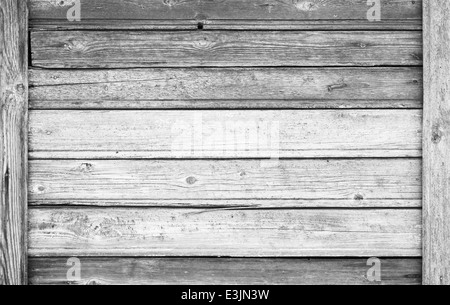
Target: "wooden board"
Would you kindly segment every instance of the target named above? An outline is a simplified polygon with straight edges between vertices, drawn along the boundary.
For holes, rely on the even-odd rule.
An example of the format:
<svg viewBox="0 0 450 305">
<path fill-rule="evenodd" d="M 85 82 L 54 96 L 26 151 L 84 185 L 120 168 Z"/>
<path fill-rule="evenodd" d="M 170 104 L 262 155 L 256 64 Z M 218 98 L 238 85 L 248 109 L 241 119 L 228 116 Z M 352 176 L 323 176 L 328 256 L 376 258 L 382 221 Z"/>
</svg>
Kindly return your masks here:
<svg viewBox="0 0 450 305">
<path fill-rule="evenodd" d="M 190 108 L 239 109 L 257 108 L 421 108 L 423 96 L 422 85 L 422 69 L 409 67 L 399 68 L 302 68 L 276 69 L 260 68 L 166 69 L 101 70 L 51 70 L 31 69 L 30 74 L 30 107 L 34 109 L 91 109 L 110 108 L 119 109 Z"/>
<path fill-rule="evenodd" d="M 372 29 L 421 29 L 421 19 L 422 1 L 396 0 L 398 1 L 381 0 L 381 22 L 370 22 L 367 18 L 367 13 L 370 7 L 365 0 L 324 0 L 296 1 L 230 0 L 224 1 L 172 0 L 168 1 L 156 0 L 133 0 L 129 1 L 111 0 L 92 0 L 81 3 L 81 21 L 73 23 L 68 22 L 66 16 L 73 3 L 69 1 L 41 0 L 30 0 L 32 27 L 39 29 L 122 29 L 126 28 L 143 29 L 197 29 L 199 24 L 205 29 L 231 28 L 240 29 L 306 29 L 322 27 L 328 29 L 359 29 L 363 28 Z"/>
<path fill-rule="evenodd" d="M 46 200 L 102 199 L 109 200 L 170 200 L 187 199 L 191 200 L 228 199 L 345 199 L 349 200 L 408 199 L 416 200 L 421 198 L 421 161 L 417 159 L 367 159 L 363 160 L 351 159 L 345 160 L 282 160 L 278 162 L 265 164 L 258 160 L 161 160 L 157 161 L 147 160 L 36 160 L 30 161 L 29 195 L 31 201 Z"/>
<path fill-rule="evenodd" d="M 317 158 L 332 157 L 421 157 L 422 113 L 418 110 L 309 110 L 293 111 L 289 110 L 267 111 L 221 111 L 31 111 L 30 116 L 29 146 L 32 158 L 176 158 L 299 158 L 312 157 Z"/>
<path fill-rule="evenodd" d="M 0 5 L 0 168 L 1 172 L 0 181 L 0 285 L 15 285 L 27 283 L 27 175 L 27 139 L 28 83 L 27 79 L 28 59 L 28 19 L 27 0 L 1 0 Z"/>
<path fill-rule="evenodd" d="M 210 256 L 258 257 L 263 256 L 297 257 L 306 256 L 317 257 L 328 256 L 421 256 L 421 210 L 241 210 L 134 208 L 45 208 L 30 210 L 29 233 L 29 255 L 34 256 Z"/>
<path fill-rule="evenodd" d="M 287 31 L 216 31 L 210 32 L 192 31 L 55 31 L 31 32 L 32 66 L 50 68 L 118 68 L 161 67 L 258 66 L 390 66 L 422 65 L 422 36 L 420 31 L 394 32 L 381 31 L 371 32 L 359 31 L 345 32 L 335 31 L 309 32 Z"/>
<path fill-rule="evenodd" d="M 30 258 L 30 285 L 64 285 L 68 284 L 91 285 L 202 285 L 206 283 L 213 285 L 263 285 L 267 284 L 278 285 L 370 285 L 374 284 L 391 285 L 419 285 L 421 281 L 421 259 L 381 259 L 381 283 L 372 282 L 367 279 L 367 271 L 372 266 L 367 266 L 367 259 L 298 259 L 220 258 L 98 258 L 80 257 L 81 267 L 81 280 L 77 282 L 68 282 L 67 277 L 67 265 L 68 257 L 63 258 Z"/>
<path fill-rule="evenodd" d="M 426 0 L 424 4 L 424 43 L 426 56 L 424 74 L 425 102 L 424 133 L 424 220 L 424 284 L 435 284 L 450 285 L 450 211 L 449 207 L 450 197 L 450 123 L 449 119 L 450 109 L 449 103 L 450 95 L 450 39 L 448 35 L 450 28 L 450 3 L 446 1 L 432 1 Z"/>
<path fill-rule="evenodd" d="M 65 19 L 56 20 L 52 19 L 32 19 L 30 22 L 30 30 L 35 31 L 51 30 L 50 31 L 85 30 L 303 30 L 307 31 L 314 30 L 375 30 L 373 31 L 386 30 L 393 31 L 406 30 L 410 31 L 422 29 L 422 19 L 384 19 L 375 22 L 371 22 L 365 19 L 310 20 L 218 20 L 143 20 L 123 19 L 117 20 L 95 19 L 83 19 L 79 22 L 69 22 Z"/>
<path fill-rule="evenodd" d="M 69 206 L 108 207 L 149 207 L 186 208 L 203 208 L 226 209 L 232 209 L 239 208 L 243 209 L 280 208 L 342 208 L 346 209 L 350 208 L 354 209 L 381 208 L 390 208 L 394 209 L 403 208 L 421 208 L 422 204 L 421 199 L 362 199 L 356 195 L 354 198 L 346 199 L 285 199 L 281 200 L 273 199 L 227 199 L 223 200 L 217 199 L 203 199 L 199 200 L 193 199 L 171 199 L 173 200 L 149 199 L 134 200 L 132 199 L 124 200 L 96 199 L 37 199 L 28 201 L 30 206 L 60 206 L 64 207 Z"/>
</svg>

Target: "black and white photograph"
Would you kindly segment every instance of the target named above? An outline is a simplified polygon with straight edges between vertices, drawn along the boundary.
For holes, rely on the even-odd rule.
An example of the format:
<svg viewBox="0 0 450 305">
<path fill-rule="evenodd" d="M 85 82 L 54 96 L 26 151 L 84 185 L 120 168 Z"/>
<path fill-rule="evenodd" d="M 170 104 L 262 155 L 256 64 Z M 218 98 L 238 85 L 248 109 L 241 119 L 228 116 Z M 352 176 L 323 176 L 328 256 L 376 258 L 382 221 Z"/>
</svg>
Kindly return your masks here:
<svg viewBox="0 0 450 305">
<path fill-rule="evenodd" d="M 278 303 L 298 286 L 450 285 L 450 0 L 0 0 L 0 285 L 76 285 L 147 286 L 169 304 L 204 303 L 220 304 L 243 303 L 259 304 Z"/>
</svg>

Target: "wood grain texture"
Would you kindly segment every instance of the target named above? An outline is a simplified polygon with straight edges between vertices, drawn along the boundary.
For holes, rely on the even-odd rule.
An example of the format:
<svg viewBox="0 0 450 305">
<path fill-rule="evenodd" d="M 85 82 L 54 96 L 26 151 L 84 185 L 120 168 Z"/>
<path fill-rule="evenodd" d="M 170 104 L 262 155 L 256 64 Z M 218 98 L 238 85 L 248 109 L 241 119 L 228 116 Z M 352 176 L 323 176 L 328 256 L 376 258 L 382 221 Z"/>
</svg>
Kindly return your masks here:
<svg viewBox="0 0 450 305">
<path fill-rule="evenodd" d="M 401 256 L 416 257 L 421 256 L 421 210 L 235 210 L 136 208 L 63 208 L 30 209 L 29 219 L 29 255 L 34 256 L 183 256 L 226 256 L 249 257 L 272 256 L 282 257 L 391 256 Z"/>
<path fill-rule="evenodd" d="M 28 59 L 28 15 L 27 4 L 25 0 L 1 0 L 0 5 L 0 125 L 1 129 L 0 136 L 0 168 L 1 172 L 0 185 L 0 285 L 18 285 L 27 283 L 27 243 L 26 239 L 27 209 L 27 137 L 28 83 L 27 79 Z"/>
<path fill-rule="evenodd" d="M 198 200 L 219 199 L 223 200 L 232 199 L 332 199 L 363 200 L 394 199 L 415 200 L 421 198 L 421 161 L 416 159 L 315 160 L 281 160 L 270 167 L 266 167 L 259 160 L 144 160 L 30 160 L 29 192 L 31 201 L 42 200 L 74 200 L 78 199 L 133 200 L 174 200 L 181 199 Z"/>
<path fill-rule="evenodd" d="M 129 199 L 127 200 L 89 199 L 74 199 L 70 200 L 58 199 L 37 199 L 28 201 L 30 206 L 64 206 L 111 207 L 155 207 L 178 208 L 204 208 L 227 209 L 233 209 L 237 208 L 244 209 L 261 209 L 282 208 L 286 209 L 297 208 L 343 208 L 347 209 L 388 208 L 396 209 L 403 208 L 421 208 L 422 204 L 421 199 L 366 199 L 356 196 L 354 198 L 348 199 L 285 199 L 281 200 L 273 199 L 204 199 L 182 199 L 164 200 L 158 199 L 150 200 L 146 199 L 136 200 Z"/>
<path fill-rule="evenodd" d="M 50 19 L 31 19 L 29 28 L 33 31 L 61 31 L 74 30 L 78 31 L 97 30 L 189 30 L 232 30 L 300 30 L 304 31 L 333 30 L 358 30 L 377 31 L 381 30 L 386 31 L 418 31 L 422 30 L 422 19 L 384 19 L 374 22 L 368 22 L 367 19 L 355 20 L 281 20 L 277 19 L 269 20 L 142 20 L 130 19 L 126 20 L 88 19 L 90 20 L 83 19 L 79 22 L 68 22 L 67 19 L 54 20 Z"/>
<path fill-rule="evenodd" d="M 448 34 L 450 30 L 450 3 L 446 1 L 432 1 L 426 0 L 424 4 L 424 39 L 425 53 L 424 86 L 425 90 L 424 145 L 424 233 L 424 284 L 438 285 L 436 284 L 450 285 L 450 211 L 449 207 L 450 197 L 450 109 L 449 101 L 450 97 L 450 38 Z"/>
<path fill-rule="evenodd" d="M 37 67 L 54 68 L 129 68 L 162 67 L 255 66 L 384 66 L 392 65 L 397 66 L 422 65 L 422 39 L 421 32 L 394 32 L 378 31 L 374 32 L 356 31 L 349 32 L 329 31 L 321 32 L 273 31 L 150 31 L 40 31 L 31 33 L 32 65 Z"/>
<path fill-rule="evenodd" d="M 68 257 L 63 258 L 30 258 L 30 284 L 35 285 L 144 285 L 249 285 L 348 285 L 419 285 L 421 281 L 421 259 L 392 258 L 381 259 L 381 283 L 370 282 L 367 278 L 367 272 L 369 268 L 366 258 L 356 259 L 289 259 L 280 258 L 274 259 L 252 258 L 248 259 L 242 258 L 97 258 L 81 257 L 81 280 L 77 282 L 67 282 L 67 263 Z"/>
<path fill-rule="evenodd" d="M 67 22 L 66 13 L 73 4 L 72 1 L 40 0 L 30 0 L 32 26 L 41 29 L 71 29 L 75 28 L 86 29 L 118 29 L 122 28 L 155 29 L 198 29 L 198 23 L 202 24 L 204 29 L 230 28 L 245 29 L 307 29 L 321 25 L 328 29 L 344 28 L 349 29 L 416 29 L 421 27 L 421 19 L 422 1 L 396 0 L 398 1 L 381 0 L 381 11 L 382 17 L 380 22 L 368 22 L 367 17 L 368 5 L 366 0 L 318 0 L 304 1 L 226 0 L 200 0 L 133 0 L 129 1 L 111 0 L 90 0 L 82 3 L 82 17 L 81 22 L 73 23 Z"/>
<path fill-rule="evenodd" d="M 418 110 L 308 110 L 294 111 L 288 110 L 266 111 L 81 111 L 31 111 L 30 116 L 29 146 L 32 158 L 146 158 L 172 159 L 181 158 L 271 158 L 275 156 L 280 158 L 367 157 L 421 157 L 422 113 Z"/>
<path fill-rule="evenodd" d="M 37 109 L 138 109 L 213 108 L 230 109 L 269 108 L 422 108 L 423 93 L 422 88 L 422 68 L 400 67 L 382 68 L 286 68 L 282 69 L 254 68 L 169 69 L 97 70 L 55 70 L 31 69 L 29 74 L 30 82 L 30 108 Z"/>
</svg>

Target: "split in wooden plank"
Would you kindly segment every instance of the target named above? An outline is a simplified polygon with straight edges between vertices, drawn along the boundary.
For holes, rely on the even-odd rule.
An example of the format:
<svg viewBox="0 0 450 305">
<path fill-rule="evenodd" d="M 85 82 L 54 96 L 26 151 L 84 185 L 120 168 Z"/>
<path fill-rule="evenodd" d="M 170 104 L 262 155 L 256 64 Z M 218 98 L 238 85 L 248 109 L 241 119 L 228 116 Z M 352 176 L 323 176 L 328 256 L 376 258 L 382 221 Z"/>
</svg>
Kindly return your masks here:
<svg viewBox="0 0 450 305">
<path fill-rule="evenodd" d="M 264 256 L 286 257 L 389 256 L 398 256 L 417 257 L 421 256 L 421 210 L 247 210 L 175 209 L 145 208 L 62 208 L 45 208 L 43 209 L 30 209 L 29 234 L 29 255 L 34 256 L 127 256 L 218 256 L 259 257 Z"/>
<path fill-rule="evenodd" d="M 195 208 L 230 209 L 269 209 L 282 208 L 286 209 L 291 208 L 299 209 L 316 208 L 349 208 L 353 209 L 382 208 L 404 209 L 409 208 L 421 208 L 422 204 L 420 199 L 401 199 L 397 200 L 391 199 L 366 200 L 361 197 L 356 196 L 352 199 L 347 199 L 335 200 L 331 199 L 323 200 L 317 199 L 313 200 L 291 199 L 278 200 L 276 199 L 268 199 L 222 200 L 218 199 L 214 200 L 199 200 L 193 199 L 163 200 L 96 200 L 76 199 L 72 200 L 50 199 L 40 199 L 28 201 L 30 206 L 68 206 L 107 207 L 155 207 L 178 208 Z"/>
<path fill-rule="evenodd" d="M 195 29 L 202 28 L 207 29 L 228 28 L 245 29 L 307 29 L 316 26 L 314 22 L 320 25 L 326 24 L 325 29 L 343 28 L 348 29 L 396 29 L 400 28 L 411 29 L 416 29 L 421 26 L 422 14 L 422 1 L 399 0 L 395 1 L 385 0 L 380 1 L 381 21 L 373 22 L 368 20 L 368 12 L 372 5 L 369 6 L 366 0 L 318 0 L 302 1 L 230 0 L 224 1 L 212 0 L 173 0 L 169 1 L 157 0 L 133 0 L 129 1 L 113 0 L 98 0 L 82 1 L 79 22 L 68 22 L 67 13 L 73 6 L 73 1 L 39 0 L 30 0 L 31 18 L 31 23 L 35 28 L 72 29 L 116 29 L 120 28 L 147 29 Z"/>
<path fill-rule="evenodd" d="M 343 32 L 337 31 L 308 32 L 288 31 L 151 31 L 39 31 L 31 33 L 32 65 L 36 67 L 53 68 L 130 68 L 161 67 L 256 66 L 269 66 L 273 67 L 286 66 L 408 66 L 422 64 L 422 36 L 420 31 L 395 32 L 379 31 L 372 32 L 362 31 Z"/>
<path fill-rule="evenodd" d="M 255 108 L 422 108 L 423 93 L 422 88 L 422 68 L 401 67 L 388 68 L 285 68 L 281 69 L 259 68 L 163 69 L 159 68 L 124 70 L 56 70 L 34 69 L 30 70 L 30 107 L 34 109 L 87 109 L 110 109 L 201 108 L 238 108 L 242 109 Z"/>
<path fill-rule="evenodd" d="M 421 157 L 422 127 L 422 112 L 418 110 L 283 110 L 257 111 L 253 110 L 211 111 L 71 111 L 37 111 L 30 112 L 30 122 L 29 145 L 32 158 L 80 158 L 87 159 L 110 158 L 155 158 L 159 159 L 214 158 L 298 158 L 355 157 Z"/>
<path fill-rule="evenodd" d="M 450 146 L 450 50 L 450 5 L 450 1 L 435 1 L 425 0 L 424 5 L 424 50 L 425 54 L 424 83 L 425 94 L 424 103 L 424 166 L 423 171 L 424 191 L 424 216 L 423 220 L 424 224 L 424 284 L 445 285 L 450 285 Z"/>
<path fill-rule="evenodd" d="M 31 201 L 42 200 L 72 200 L 77 199 L 102 200 L 173 200 L 182 199 L 197 200 L 218 199 L 222 200 L 239 199 L 338 199 L 363 200 L 394 199 L 416 200 L 421 198 L 421 161 L 417 159 L 340 159 L 326 160 L 280 160 L 273 163 L 264 164 L 257 160 L 137 160 L 30 160 L 29 192 Z"/>
<path fill-rule="evenodd" d="M 1 172 L 0 183 L 0 285 L 18 285 L 27 283 L 27 169 L 28 99 L 28 19 L 27 0 L 1 0 L 0 5 L 0 138 L 0 168 Z"/>
<path fill-rule="evenodd" d="M 53 258 L 30 258 L 30 284 L 35 285 L 125 285 L 187 285 L 262 285 L 266 284 L 281 285 L 420 285 L 422 276 L 421 265 L 421 259 L 415 258 L 382 258 L 380 267 L 381 282 L 373 282 L 367 276 L 370 265 L 367 258 L 332 259 L 328 258 L 320 259 L 258 258 L 98 258 L 80 257 L 81 278 L 73 280 L 67 277 L 69 257 Z"/>
</svg>

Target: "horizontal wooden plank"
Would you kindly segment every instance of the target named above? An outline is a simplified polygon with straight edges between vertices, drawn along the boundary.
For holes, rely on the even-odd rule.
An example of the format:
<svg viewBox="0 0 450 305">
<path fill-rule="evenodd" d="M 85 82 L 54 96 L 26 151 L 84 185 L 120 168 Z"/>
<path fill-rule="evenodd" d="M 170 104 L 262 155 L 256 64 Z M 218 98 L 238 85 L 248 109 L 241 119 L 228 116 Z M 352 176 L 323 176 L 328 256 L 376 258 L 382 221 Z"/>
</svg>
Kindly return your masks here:
<svg viewBox="0 0 450 305">
<path fill-rule="evenodd" d="M 422 204 L 421 199 L 387 199 L 365 200 L 360 197 L 356 196 L 352 199 L 344 199 L 340 200 L 332 199 L 323 200 L 317 199 L 313 200 L 291 199 L 276 200 L 278 199 L 243 199 L 227 200 L 213 199 L 203 200 L 189 199 L 167 200 L 111 200 L 75 199 L 71 200 L 55 199 L 38 199 L 29 201 L 29 206 L 76 206 L 99 207 L 161 207 L 184 208 L 202 208 L 233 209 L 238 208 L 242 209 L 281 208 L 360 208 L 421 208 Z"/>
<path fill-rule="evenodd" d="M 34 160 L 30 162 L 29 192 L 31 201 L 42 200 L 104 199 L 117 200 L 174 200 L 181 199 L 198 200 L 219 199 L 223 200 L 238 199 L 346 199 L 351 200 L 404 199 L 421 199 L 421 161 L 417 159 L 345 159 L 317 160 L 272 160 L 267 163 L 256 160 L 143 160 Z"/>
<path fill-rule="evenodd" d="M 156 67 L 257 66 L 372 66 L 388 65 L 401 66 L 422 65 L 422 36 L 420 31 L 396 32 L 378 31 L 374 32 L 358 31 L 347 32 L 331 31 L 319 32 L 277 31 L 129 31 L 40 31 L 31 33 L 32 65 L 37 67 L 54 68 L 123 68 Z"/>
<path fill-rule="evenodd" d="M 223 30 L 301 30 L 305 31 L 316 30 L 365 30 L 402 31 L 406 30 L 413 31 L 418 31 L 422 30 L 422 19 L 385 19 L 375 22 L 370 22 L 366 19 L 356 20 L 279 20 L 196 20 L 192 19 L 188 20 L 142 20 L 130 19 L 126 20 L 108 19 L 101 19 L 89 20 L 83 19 L 79 22 L 69 22 L 65 19 L 54 20 L 50 19 L 32 19 L 30 22 L 30 30 L 35 31 L 43 31 L 48 30 L 52 31 L 85 30 L 154 30 Z"/>
<path fill-rule="evenodd" d="M 226 256 L 249 257 L 272 256 L 289 257 L 316 256 L 400 256 L 419 257 L 421 253 L 421 210 L 233 210 L 134 208 L 92 208 L 88 209 L 76 208 L 45 208 L 43 209 L 31 209 L 29 215 L 29 255 L 34 256 L 156 256 Z"/>
<path fill-rule="evenodd" d="M 367 273 L 371 265 L 367 266 L 367 258 L 331 259 L 299 259 L 280 258 L 274 259 L 252 258 L 108 258 L 98 258 L 80 257 L 81 269 L 81 279 L 76 282 L 68 281 L 67 276 L 68 269 L 67 265 L 68 257 L 63 258 L 33 258 L 29 259 L 30 271 L 30 285 L 65 285 L 69 284 L 90 285 L 220 285 L 263 285 L 267 284 L 278 285 L 368 285 L 376 284 L 389 285 L 420 285 L 422 276 L 420 259 L 399 258 L 395 259 L 381 259 L 381 283 L 372 282 L 367 279 Z"/>
<path fill-rule="evenodd" d="M 345 0 L 321 1 L 313 0 L 309 2 L 301 1 L 281 1 L 268 3 L 262 0 L 229 0 L 225 1 L 221 0 L 182 0 L 167 1 L 155 0 L 131 0 L 126 2 L 119 0 L 93 0 L 83 3 L 82 7 L 83 19 L 125 19 L 158 20 L 201 19 L 222 20 L 226 19 L 299 20 L 329 20 L 340 19 L 361 20 L 366 19 L 369 7 L 366 0 Z M 381 0 L 382 13 L 385 19 L 421 19 L 421 0 L 413 1 L 399 0 L 395 1 Z M 30 18 L 35 19 L 66 19 L 67 10 L 73 5 L 71 1 L 63 2 L 56 2 L 52 0 L 30 0 Z"/>
<path fill-rule="evenodd" d="M 397 1 L 381 0 L 381 20 L 377 22 L 370 22 L 367 18 L 367 13 L 370 7 L 365 0 L 318 0 L 304 1 L 226 0 L 210 0 L 206 1 L 190 0 L 176 0 L 172 1 L 152 0 L 132 0 L 128 1 L 114 0 L 92 0 L 83 2 L 81 8 L 81 22 L 71 23 L 66 19 L 67 11 L 73 6 L 73 1 L 37 0 L 30 0 L 31 22 L 32 26 L 53 25 L 51 28 L 67 29 L 76 27 L 82 29 L 115 29 L 120 28 L 161 29 L 165 28 L 174 29 L 196 29 L 198 23 L 202 23 L 205 29 L 228 28 L 248 29 L 255 28 L 270 29 L 274 28 L 293 29 L 305 29 L 315 21 L 328 24 L 330 28 L 335 29 L 337 25 L 347 29 L 360 28 L 383 28 L 396 29 L 400 26 L 410 25 L 409 29 L 421 26 L 422 13 L 422 1 L 396 0 Z"/>
<path fill-rule="evenodd" d="M 161 69 L 105 70 L 56 70 L 32 69 L 29 74 L 30 84 L 30 107 L 34 109 L 46 109 L 115 108 L 124 109 L 137 108 L 141 109 L 168 108 L 349 108 L 422 108 L 422 68 L 391 68 L 286 68 L 282 69 L 254 68 Z"/>
<path fill-rule="evenodd" d="M 30 113 L 29 147 L 33 158 L 82 158 L 86 159 L 107 158 L 254 158 L 356 157 L 421 157 L 421 146 L 422 114 L 420 110 L 333 110 L 223 111 L 50 111 L 36 111 Z"/>
</svg>

